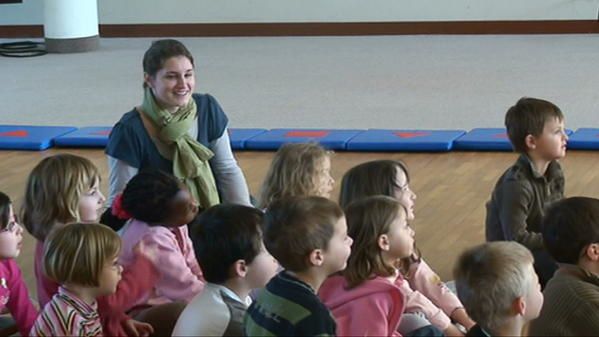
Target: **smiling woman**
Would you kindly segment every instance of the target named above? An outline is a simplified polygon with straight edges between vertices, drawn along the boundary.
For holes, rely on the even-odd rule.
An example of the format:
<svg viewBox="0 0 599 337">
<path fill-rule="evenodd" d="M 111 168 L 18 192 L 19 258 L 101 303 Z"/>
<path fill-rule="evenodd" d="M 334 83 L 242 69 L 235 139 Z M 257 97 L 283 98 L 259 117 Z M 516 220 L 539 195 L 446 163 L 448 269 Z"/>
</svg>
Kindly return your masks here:
<svg viewBox="0 0 599 337">
<path fill-rule="evenodd" d="M 142 104 L 124 115 L 111 132 L 106 150 L 110 172 L 109 185 L 109 203 L 123 189 L 125 185 L 139 170 L 151 167 L 173 174 L 183 182 L 202 208 L 207 208 L 222 201 L 250 205 L 249 194 L 245 178 L 232 153 L 227 130 L 228 119 L 215 98 L 208 94 L 194 94 L 195 84 L 195 72 L 193 56 L 183 44 L 176 40 L 167 39 L 155 41 L 146 52 L 143 59 L 144 81 L 144 98 Z M 117 230 L 123 224 L 114 218 L 110 210 L 104 214 L 102 221 Z"/>
</svg>

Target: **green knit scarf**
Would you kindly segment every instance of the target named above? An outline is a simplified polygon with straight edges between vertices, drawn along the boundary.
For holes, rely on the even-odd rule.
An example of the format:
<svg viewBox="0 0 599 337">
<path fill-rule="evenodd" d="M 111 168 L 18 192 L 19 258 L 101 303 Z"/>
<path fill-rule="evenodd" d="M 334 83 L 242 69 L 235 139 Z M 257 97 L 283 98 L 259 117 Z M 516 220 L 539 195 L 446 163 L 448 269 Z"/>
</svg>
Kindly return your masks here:
<svg viewBox="0 0 599 337">
<path fill-rule="evenodd" d="M 174 114 L 165 109 L 160 108 L 156 102 L 150 88 L 145 88 L 144 99 L 141 107 L 143 112 L 153 125 L 159 142 L 154 141 L 162 155 L 173 161 L 173 174 L 184 182 L 201 207 L 205 209 L 220 202 L 214 176 L 208 161 L 215 155 L 212 151 L 198 142 L 188 134 L 188 130 L 196 123 L 197 107 L 193 97 L 186 106 L 181 108 Z"/>
</svg>

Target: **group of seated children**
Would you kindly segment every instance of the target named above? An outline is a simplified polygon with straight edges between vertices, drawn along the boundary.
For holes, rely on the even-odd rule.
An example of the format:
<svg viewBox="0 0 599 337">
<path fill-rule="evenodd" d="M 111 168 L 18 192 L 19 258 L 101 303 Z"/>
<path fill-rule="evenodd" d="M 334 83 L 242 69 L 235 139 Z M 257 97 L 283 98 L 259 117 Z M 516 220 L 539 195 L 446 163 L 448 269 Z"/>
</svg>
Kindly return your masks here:
<svg viewBox="0 0 599 337">
<path fill-rule="evenodd" d="M 300 336 L 445 336 L 588 335 L 599 335 L 599 199 L 578 197 L 563 199 L 564 179 L 558 160 L 565 156 L 566 137 L 561 110 L 547 101 L 523 97 L 506 114 L 506 128 L 514 148 L 522 154 L 514 165 L 500 178 L 487 205 L 486 242 L 462 253 L 454 267 L 457 296 L 428 265 L 416 245 L 413 226 L 416 195 L 410 188 L 410 176 L 404 163 L 397 160 L 376 160 L 360 164 L 347 171 L 342 178 L 339 204 L 329 199 L 335 182 L 331 176 L 331 153 L 316 144 L 287 144 L 278 150 L 267 173 L 256 208 L 226 203 L 202 210 L 179 179 L 157 170 L 143 170 L 130 180 L 111 206 L 113 214 L 127 223 L 117 232 L 97 222 L 106 200 L 99 189 L 100 172 L 88 159 L 66 153 L 44 158 L 29 174 L 22 210 L 22 223 L 36 240 L 34 266 L 40 312 L 32 303 L 15 260 L 21 249 L 23 231 L 8 196 L 0 194 L 0 308 L 11 312 L 22 336 L 68 335 L 73 336 L 201 336 Z"/>
</svg>

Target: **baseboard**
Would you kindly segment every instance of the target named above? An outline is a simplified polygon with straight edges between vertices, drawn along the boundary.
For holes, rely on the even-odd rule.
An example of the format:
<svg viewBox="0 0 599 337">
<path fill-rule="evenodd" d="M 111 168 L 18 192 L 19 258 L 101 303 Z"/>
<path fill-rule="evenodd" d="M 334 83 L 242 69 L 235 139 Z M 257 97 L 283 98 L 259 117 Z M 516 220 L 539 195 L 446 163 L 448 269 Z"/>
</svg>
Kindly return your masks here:
<svg viewBox="0 0 599 337">
<path fill-rule="evenodd" d="M 456 21 L 434 22 L 410 22 L 308 23 L 220 23 L 210 24 L 206 23 L 172 24 L 101 24 L 99 28 L 101 37 L 197 37 L 242 36 L 347 36 L 370 35 L 415 35 L 424 34 L 433 35 L 456 34 L 580 34 L 599 33 L 599 20 L 534 20 L 532 21 Z M 0 38 L 43 37 L 43 25 L 19 25 L 7 26 L 0 26 Z"/>
</svg>

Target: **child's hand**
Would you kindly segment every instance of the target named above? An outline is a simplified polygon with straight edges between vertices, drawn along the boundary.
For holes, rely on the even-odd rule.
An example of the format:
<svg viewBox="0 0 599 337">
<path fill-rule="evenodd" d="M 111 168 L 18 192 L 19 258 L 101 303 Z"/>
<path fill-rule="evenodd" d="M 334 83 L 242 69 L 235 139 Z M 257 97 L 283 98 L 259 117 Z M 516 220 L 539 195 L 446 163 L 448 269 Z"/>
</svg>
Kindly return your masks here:
<svg viewBox="0 0 599 337">
<path fill-rule="evenodd" d="M 123 327 L 125 331 L 129 337 L 147 337 L 151 335 L 154 331 L 153 327 L 149 324 L 134 320 L 135 319 L 129 319 L 123 323 Z"/>
<path fill-rule="evenodd" d="M 453 324 L 449 324 L 449 326 L 443 331 L 446 336 L 449 336 L 462 337 L 465 335 Z"/>
<path fill-rule="evenodd" d="M 155 249 L 153 249 L 146 244 L 145 244 L 143 240 L 141 240 L 134 248 L 134 253 L 137 257 L 142 256 L 150 261 L 154 262 L 157 258 L 157 254 Z"/>
</svg>

